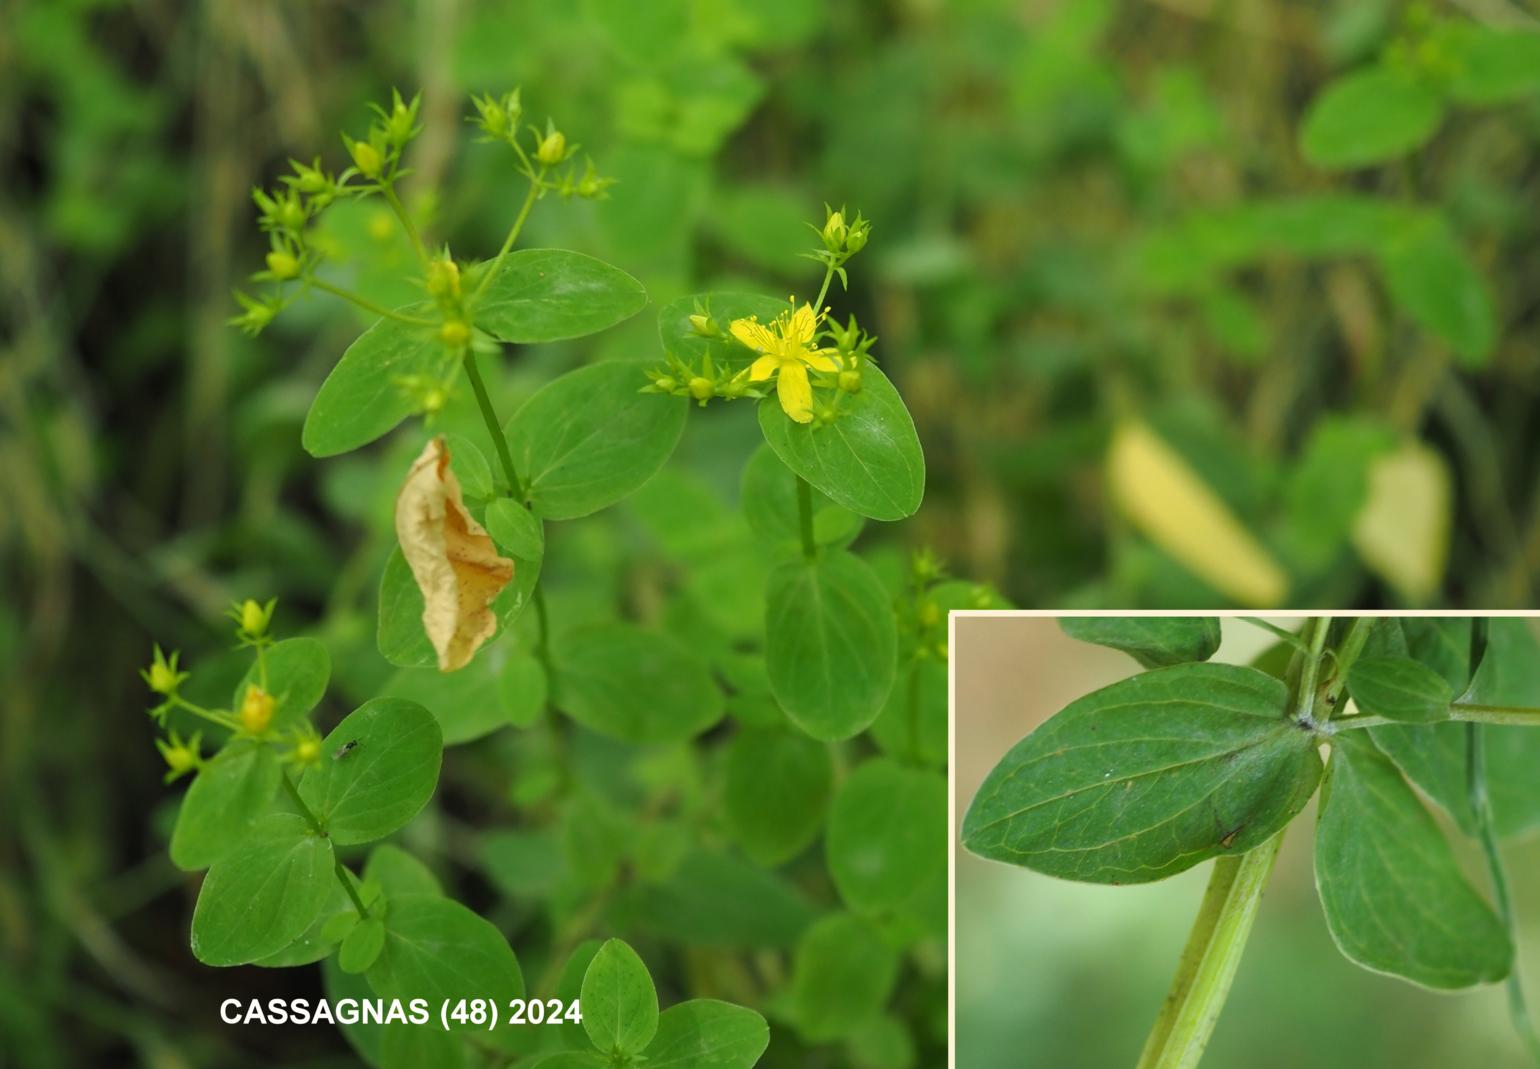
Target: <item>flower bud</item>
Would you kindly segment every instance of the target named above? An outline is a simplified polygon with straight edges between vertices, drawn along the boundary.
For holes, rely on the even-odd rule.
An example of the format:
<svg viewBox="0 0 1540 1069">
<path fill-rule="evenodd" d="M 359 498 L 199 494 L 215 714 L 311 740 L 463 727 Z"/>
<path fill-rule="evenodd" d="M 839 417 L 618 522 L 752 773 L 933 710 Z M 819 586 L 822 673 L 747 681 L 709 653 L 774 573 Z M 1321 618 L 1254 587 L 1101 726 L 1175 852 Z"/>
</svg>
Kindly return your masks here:
<svg viewBox="0 0 1540 1069">
<path fill-rule="evenodd" d="M 304 765 L 314 765 L 319 761 L 321 750 L 319 741 L 312 737 L 306 736 L 297 743 L 293 752 L 294 760 L 298 763 Z"/>
<path fill-rule="evenodd" d="M 703 403 L 713 396 L 715 391 L 715 384 L 711 379 L 701 376 L 695 376 L 690 379 L 688 386 L 691 396 Z"/>
<path fill-rule="evenodd" d="M 440 338 L 449 347 L 458 349 L 466 344 L 470 336 L 470 330 L 468 324 L 462 320 L 448 320 L 442 324 L 439 332 Z"/>
<path fill-rule="evenodd" d="M 660 393 L 671 394 L 678 388 L 678 383 L 674 378 L 667 376 L 663 376 L 655 379 L 654 384 L 656 388 Z"/>
<path fill-rule="evenodd" d="M 537 150 L 536 157 L 539 162 L 546 166 L 552 166 L 560 163 L 566 156 L 566 138 L 559 130 L 552 129 L 540 139 Z"/>
<path fill-rule="evenodd" d="M 861 250 L 867 242 L 870 227 L 868 223 L 858 220 L 857 224 L 849 228 L 846 238 L 845 247 L 848 252 L 853 254 Z"/>
<path fill-rule="evenodd" d="M 428 266 L 426 285 L 427 292 L 434 297 L 459 296 L 461 291 L 459 267 L 452 259 L 435 259 Z"/>
<path fill-rule="evenodd" d="M 253 599 L 247 599 L 241 604 L 240 617 L 240 625 L 242 630 L 252 637 L 259 637 L 267 630 L 268 619 L 261 605 Z"/>
<path fill-rule="evenodd" d="M 292 279 L 298 276 L 300 272 L 300 261 L 293 255 L 287 251 L 274 249 L 266 255 L 266 264 L 269 272 L 276 278 L 280 280 Z"/>
<path fill-rule="evenodd" d="M 369 142 L 361 141 L 350 141 L 348 147 L 352 158 L 360 173 L 367 178 L 378 178 L 384 163 L 383 156 L 377 148 Z"/>
<path fill-rule="evenodd" d="M 422 410 L 428 414 L 434 414 L 442 410 L 447 400 L 447 395 L 441 387 L 431 387 L 424 394 L 422 400 Z"/>
<path fill-rule="evenodd" d="M 853 394 L 859 392 L 861 388 L 861 371 L 851 368 L 839 372 L 838 383 L 841 390 Z"/>
<path fill-rule="evenodd" d="M 151 690 L 157 693 L 169 695 L 176 687 L 176 674 L 163 662 L 155 662 L 148 671 L 148 682 Z"/>
<path fill-rule="evenodd" d="M 243 728 L 253 734 L 259 734 L 267 729 L 271 722 L 275 704 L 273 697 L 260 687 L 253 684 L 248 686 L 240 711 L 240 720 Z"/>
<path fill-rule="evenodd" d="M 718 337 L 721 333 L 720 328 L 714 318 L 708 315 L 698 313 L 689 315 L 688 320 L 695 334 L 705 337 Z"/>
<path fill-rule="evenodd" d="M 844 244 L 847 236 L 847 227 L 841 211 L 834 211 L 829 214 L 822 232 L 822 237 L 826 245 L 832 250 L 837 250 Z"/>
</svg>

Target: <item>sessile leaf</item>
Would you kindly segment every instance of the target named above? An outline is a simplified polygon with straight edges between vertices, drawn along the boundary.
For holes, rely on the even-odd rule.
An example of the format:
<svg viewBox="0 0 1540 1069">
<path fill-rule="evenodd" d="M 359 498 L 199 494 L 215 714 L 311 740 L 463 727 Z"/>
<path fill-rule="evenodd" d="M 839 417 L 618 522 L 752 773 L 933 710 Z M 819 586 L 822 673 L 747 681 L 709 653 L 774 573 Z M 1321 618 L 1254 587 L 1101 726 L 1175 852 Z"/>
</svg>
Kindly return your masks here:
<svg viewBox="0 0 1540 1069">
<path fill-rule="evenodd" d="M 1270 838 L 1300 811 L 1320 780 L 1321 764 L 1313 735 L 1286 717 L 1287 692 L 1283 683 L 1254 668 L 1208 663 L 1174 666 L 1143 673 L 1078 699 L 1018 743 L 986 778 L 963 819 L 963 845 L 977 854 L 1062 878 L 1101 883 L 1136 883 L 1163 879 L 1218 854 L 1245 852 Z"/>
<path fill-rule="evenodd" d="M 477 649 L 497 631 L 497 617 L 491 605 L 500 591 L 514 579 L 514 561 L 499 555 L 493 541 L 465 509 L 458 480 L 449 466 L 450 454 L 442 436 L 431 439 L 410 469 L 397 499 L 395 524 L 400 547 L 424 600 L 422 624 L 434 648 L 440 671 L 453 671 L 467 665 Z"/>
<path fill-rule="evenodd" d="M 1145 668 L 1154 668 L 1190 662 L 1206 661 L 1218 650 L 1221 637 L 1220 621 L 1213 617 L 1062 617 L 1058 623 L 1065 634 L 1080 641 L 1106 646 L 1127 653 Z"/>
</svg>

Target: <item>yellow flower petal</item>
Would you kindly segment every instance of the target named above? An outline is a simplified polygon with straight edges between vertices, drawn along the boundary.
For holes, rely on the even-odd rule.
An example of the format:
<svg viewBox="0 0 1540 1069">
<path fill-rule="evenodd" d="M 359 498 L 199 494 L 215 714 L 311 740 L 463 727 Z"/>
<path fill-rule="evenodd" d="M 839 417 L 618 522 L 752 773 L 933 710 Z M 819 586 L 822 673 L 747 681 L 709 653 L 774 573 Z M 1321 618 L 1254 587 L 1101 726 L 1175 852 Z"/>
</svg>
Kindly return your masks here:
<svg viewBox="0 0 1540 1069">
<path fill-rule="evenodd" d="M 769 379 L 779 365 L 779 361 L 774 355 L 766 355 L 760 357 L 753 362 L 748 370 L 750 381 L 763 381 Z"/>
<path fill-rule="evenodd" d="M 805 346 L 812 342 L 817 328 L 817 319 L 810 305 L 805 303 L 791 315 L 782 333 L 786 340 L 798 346 Z"/>
<path fill-rule="evenodd" d="M 777 377 L 778 397 L 782 408 L 789 417 L 798 423 L 809 423 L 812 419 L 812 393 L 806 369 L 798 363 L 787 363 L 781 367 Z"/>
<path fill-rule="evenodd" d="M 735 338 L 750 349 L 760 353 L 768 353 L 774 351 L 777 345 L 777 339 L 769 330 L 755 320 L 749 319 L 736 319 L 731 322 L 729 329 Z"/>
<path fill-rule="evenodd" d="M 802 353 L 802 359 L 813 369 L 824 372 L 834 372 L 840 370 L 840 364 L 828 354 L 836 353 L 838 350 L 827 349 L 816 351 L 810 351 Z"/>
</svg>

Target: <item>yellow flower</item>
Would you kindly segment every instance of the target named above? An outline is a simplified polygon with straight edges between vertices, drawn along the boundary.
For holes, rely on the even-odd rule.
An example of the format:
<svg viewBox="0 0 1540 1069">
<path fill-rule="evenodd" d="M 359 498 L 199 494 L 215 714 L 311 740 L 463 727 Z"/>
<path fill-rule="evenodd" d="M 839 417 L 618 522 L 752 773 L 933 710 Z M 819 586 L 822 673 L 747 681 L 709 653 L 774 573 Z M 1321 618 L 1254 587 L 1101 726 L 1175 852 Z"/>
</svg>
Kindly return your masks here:
<svg viewBox="0 0 1540 1069">
<path fill-rule="evenodd" d="M 274 698 L 259 686 L 253 684 L 248 686 L 240 711 L 240 721 L 245 730 L 253 734 L 259 734 L 266 730 L 272 719 L 275 703 Z"/>
<path fill-rule="evenodd" d="M 759 323 L 755 317 L 733 320 L 729 330 L 739 342 L 760 355 L 749 368 L 750 381 L 761 382 L 775 375 L 780 405 L 789 417 L 799 423 L 810 423 L 813 417 L 812 394 L 807 368 L 828 372 L 839 371 L 839 364 L 830 356 L 838 350 L 812 348 L 819 323 L 810 305 L 804 304 L 793 312 L 780 315 L 769 328 Z"/>
</svg>

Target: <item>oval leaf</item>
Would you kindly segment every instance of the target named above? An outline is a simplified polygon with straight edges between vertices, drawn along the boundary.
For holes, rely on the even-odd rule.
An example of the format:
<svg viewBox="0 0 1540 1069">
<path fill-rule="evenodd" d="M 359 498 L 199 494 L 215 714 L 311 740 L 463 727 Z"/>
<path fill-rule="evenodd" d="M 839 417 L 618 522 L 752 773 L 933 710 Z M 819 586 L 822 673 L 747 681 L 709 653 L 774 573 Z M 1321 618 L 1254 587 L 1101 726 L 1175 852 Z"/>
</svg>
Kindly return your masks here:
<svg viewBox="0 0 1540 1069">
<path fill-rule="evenodd" d="M 343 845 L 367 842 L 383 837 L 407 823 L 427 802 L 437 785 L 442 753 L 442 733 L 432 714 L 415 702 L 397 698 L 379 698 L 369 701 L 343 719 L 324 740 L 322 760 L 300 781 L 299 792 L 334 841 Z"/>
<path fill-rule="evenodd" d="M 1448 719 L 1454 693 L 1448 682 L 1434 670 L 1408 658 L 1373 657 L 1356 660 L 1348 673 L 1347 689 L 1360 711 L 1394 720 L 1425 723 Z"/>
<path fill-rule="evenodd" d="M 621 940 L 611 939 L 602 946 L 587 968 L 581 987 L 582 1024 L 594 1046 L 603 1054 L 633 1056 L 642 1052 L 652 1040 L 658 1028 L 659 1012 L 657 994 L 648 969 L 633 949 Z"/>
<path fill-rule="evenodd" d="M 524 983 L 518 960 L 499 929 L 455 900 L 433 895 L 407 895 L 391 899 L 385 914 L 385 940 L 377 958 L 367 971 L 369 984 L 381 998 L 425 998 L 435 1009 L 444 1000 L 457 1001 L 463 998 L 486 998 L 504 1001 L 523 996 Z M 485 1024 L 463 1026 L 484 1032 Z"/>
<path fill-rule="evenodd" d="M 882 757 L 864 762 L 842 786 L 831 807 L 826 845 L 829 871 L 844 903 L 857 912 L 878 913 L 904 906 L 925 892 L 946 867 L 945 841 L 948 809 L 945 777 L 937 773 L 905 767 Z"/>
<path fill-rule="evenodd" d="M 1270 838 L 1300 811 L 1319 781 L 1321 766 L 1313 735 L 1286 718 L 1287 691 L 1283 683 L 1256 669 L 1222 664 L 1190 664 L 1154 670 L 1111 685 L 1075 701 L 1016 745 L 984 780 L 963 821 L 963 843 L 976 854 L 1063 878 L 1101 883 L 1141 883 L 1165 878 L 1220 853 L 1244 853 Z"/>
<path fill-rule="evenodd" d="M 423 623 L 424 599 L 400 548 L 396 545 L 387 559 L 381 578 L 376 639 L 379 652 L 391 664 L 405 668 L 437 667 L 437 655 L 424 629 Z M 514 554 L 514 578 L 495 598 L 492 605 L 500 631 L 507 628 L 530 605 L 540 574 L 541 562 L 540 558 L 526 559 Z"/>
<path fill-rule="evenodd" d="M 563 636 L 553 649 L 552 702 L 583 725 L 608 736 L 637 744 L 688 740 L 716 723 L 724 713 L 723 697 L 704 662 L 669 636 L 621 623 L 603 623 L 580 628 Z"/>
<path fill-rule="evenodd" d="M 1206 661 L 1217 651 L 1221 638 L 1220 621 L 1213 617 L 1062 617 L 1059 624 L 1064 633 L 1077 640 L 1113 648 L 1129 654 L 1145 668 L 1155 668 L 1184 663 Z"/>
<path fill-rule="evenodd" d="M 726 758 L 723 811 L 729 829 L 746 854 L 762 865 L 774 866 L 798 854 L 815 839 L 830 797 L 833 775 L 833 759 L 826 745 L 795 731 L 766 727 L 741 730 L 728 747 Z"/>
<path fill-rule="evenodd" d="M 368 969 L 377 958 L 384 944 L 385 930 L 383 922 L 375 915 L 360 920 L 342 941 L 338 957 L 338 965 L 346 973 L 361 973 Z"/>
<path fill-rule="evenodd" d="M 170 856 L 176 866 L 188 872 L 207 867 L 241 844 L 248 836 L 259 817 L 266 812 L 278 787 L 282 770 L 276 753 L 266 744 L 247 738 L 234 738 L 199 771 L 183 799 L 170 844 Z"/>
<path fill-rule="evenodd" d="M 1366 968 L 1395 975 L 1432 988 L 1451 989 L 1500 980 L 1510 972 L 1514 951 L 1504 925 L 1464 878 L 1454 855 L 1436 824 L 1393 765 L 1368 742 L 1338 736 L 1326 774 L 1316 834 L 1316 882 L 1329 928 L 1343 955 Z"/>
<path fill-rule="evenodd" d="M 217 967 L 247 964 L 281 951 L 310 928 L 325 907 L 334 882 L 332 842 L 315 834 L 300 815 L 273 811 L 260 819 L 240 848 L 213 864 L 201 887 L 192 920 L 191 949 L 200 962 Z"/>
<path fill-rule="evenodd" d="M 646 1051 L 647 1069 L 753 1069 L 769 1044 L 769 1030 L 764 1018 L 752 1010 L 725 1002 L 696 998 L 671 1007 L 659 1016 L 656 1037 Z"/>
<path fill-rule="evenodd" d="M 759 405 L 759 421 L 766 440 L 785 465 L 835 502 L 860 515 L 879 520 L 899 520 L 916 512 L 922 500 L 925 482 L 925 460 L 913 422 L 897 390 L 879 369 L 869 364 L 863 368 L 861 392 L 843 396 L 837 418 L 829 425 L 799 424 L 786 415 L 775 396 L 766 397 Z"/>
<path fill-rule="evenodd" d="M 752 530 L 764 540 L 782 549 L 793 550 L 800 548 L 801 536 L 797 488 L 798 476 L 785 466 L 768 445 L 761 444 L 744 467 L 741 480 L 740 497 L 744 516 Z M 811 488 L 814 542 L 819 545 L 847 546 L 860 531 L 864 523 L 862 518 L 844 507 L 831 503 L 822 492 Z"/>
<path fill-rule="evenodd" d="M 511 419 L 506 430 L 517 470 L 525 481 L 531 505 L 540 516 L 550 519 L 568 519 L 587 515 L 616 502 L 638 488 L 660 469 L 677 445 L 686 420 L 687 404 L 683 399 L 638 392 L 647 382 L 638 364 L 611 362 L 580 368 L 549 383 L 529 399 Z"/>
<path fill-rule="evenodd" d="M 788 1001 L 798 1030 L 807 1041 L 821 1044 L 851 1033 L 882 1009 L 889 997 L 897 974 L 898 957 L 873 922 L 850 914 L 827 914 L 805 932 L 795 949 Z"/>
<path fill-rule="evenodd" d="M 402 383 L 413 375 L 442 380 L 454 370 L 458 357 L 434 337 L 432 329 L 382 318 L 352 343 L 320 387 L 308 411 L 302 431 L 302 446 L 314 457 L 325 457 L 352 451 L 381 437 L 418 409 L 418 403 Z M 431 305 L 414 305 L 399 309 L 402 314 L 420 317 L 432 311 Z"/>
<path fill-rule="evenodd" d="M 1354 72 L 1332 82 L 1312 101 L 1301 128 L 1300 146 L 1308 161 L 1326 169 L 1351 169 L 1390 161 L 1424 144 L 1433 135 L 1444 115 L 1439 95 L 1399 71 L 1377 66 Z"/>
<path fill-rule="evenodd" d="M 813 737 L 831 742 L 851 737 L 867 727 L 882 710 L 896 673 L 897 626 L 889 595 L 868 565 L 845 551 L 830 550 L 813 561 L 790 562 L 777 568 L 769 578 L 766 613 L 766 660 L 771 690 L 792 721 Z"/>
<path fill-rule="evenodd" d="M 508 254 L 490 286 L 476 299 L 473 315 L 474 324 L 506 342 L 526 344 L 564 340 L 597 333 L 630 318 L 646 304 L 646 293 L 641 284 L 627 273 L 590 256 L 558 249 L 527 249 Z"/>
</svg>

